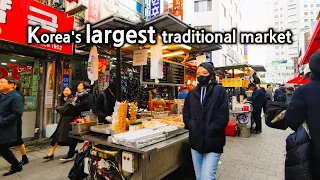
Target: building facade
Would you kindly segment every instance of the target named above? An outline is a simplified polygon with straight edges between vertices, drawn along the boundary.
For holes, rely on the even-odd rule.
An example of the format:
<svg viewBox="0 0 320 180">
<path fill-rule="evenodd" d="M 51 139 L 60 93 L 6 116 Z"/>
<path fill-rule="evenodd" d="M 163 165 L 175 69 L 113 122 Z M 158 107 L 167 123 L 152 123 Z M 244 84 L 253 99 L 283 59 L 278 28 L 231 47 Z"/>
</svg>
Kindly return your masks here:
<svg viewBox="0 0 320 180">
<path fill-rule="evenodd" d="M 271 55 L 268 63 L 269 69 L 278 69 L 278 64 L 273 62 L 289 62 L 285 65 L 288 69 L 292 69 L 292 73 L 286 73 L 289 77 L 285 76 L 280 78 L 287 79 L 293 78 L 294 74 L 294 67 L 298 62 L 297 57 L 302 56 L 305 52 L 308 43 L 308 39 L 316 21 L 316 16 L 320 9 L 320 0 L 285 0 L 287 1 L 279 0 L 271 0 L 270 3 L 270 12 L 272 21 L 272 25 L 275 31 L 284 31 L 288 29 L 292 30 L 294 43 L 290 45 L 274 45 L 271 49 Z M 269 76 L 275 77 L 280 73 L 274 70 L 274 74 Z M 271 70 L 268 74 L 272 73 Z"/>
<path fill-rule="evenodd" d="M 240 32 L 242 24 L 241 0 L 197 0 L 191 1 L 185 0 L 184 3 L 183 17 L 183 21 L 189 24 L 197 29 L 204 29 L 208 31 L 217 32 L 229 32 L 233 28 L 237 28 Z M 222 45 L 222 50 L 212 52 L 211 61 L 217 66 L 224 66 L 243 62 L 244 52 L 244 46 L 239 44 L 235 45 Z"/>
</svg>

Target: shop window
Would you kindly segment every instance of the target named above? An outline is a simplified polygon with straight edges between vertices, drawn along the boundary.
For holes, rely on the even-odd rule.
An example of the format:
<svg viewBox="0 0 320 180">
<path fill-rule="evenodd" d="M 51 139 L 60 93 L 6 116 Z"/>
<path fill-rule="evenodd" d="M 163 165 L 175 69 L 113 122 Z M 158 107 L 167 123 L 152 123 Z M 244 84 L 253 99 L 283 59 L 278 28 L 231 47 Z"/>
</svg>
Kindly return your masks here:
<svg viewBox="0 0 320 180">
<path fill-rule="evenodd" d="M 194 12 L 202 12 L 211 11 L 212 9 L 212 1 L 210 0 L 197 0 L 199 1 L 195 1 L 194 4 Z"/>
<path fill-rule="evenodd" d="M 308 15 L 308 12 L 304 12 L 304 15 Z"/>
<path fill-rule="evenodd" d="M 313 4 L 311 4 L 310 7 L 313 8 Z"/>
<path fill-rule="evenodd" d="M 320 7 L 320 4 L 317 4 L 316 7 Z"/>
<path fill-rule="evenodd" d="M 278 2 L 275 2 L 274 5 L 278 5 Z"/>
<path fill-rule="evenodd" d="M 304 8 L 307 8 L 308 6 L 309 5 L 304 5 Z"/>
<path fill-rule="evenodd" d="M 278 18 L 278 15 L 275 15 L 275 18 Z"/>
<path fill-rule="evenodd" d="M 140 3 L 136 2 L 136 11 L 141 14 L 142 14 L 142 5 Z"/>
<path fill-rule="evenodd" d="M 305 19 L 304 22 L 308 22 L 308 19 Z"/>
</svg>

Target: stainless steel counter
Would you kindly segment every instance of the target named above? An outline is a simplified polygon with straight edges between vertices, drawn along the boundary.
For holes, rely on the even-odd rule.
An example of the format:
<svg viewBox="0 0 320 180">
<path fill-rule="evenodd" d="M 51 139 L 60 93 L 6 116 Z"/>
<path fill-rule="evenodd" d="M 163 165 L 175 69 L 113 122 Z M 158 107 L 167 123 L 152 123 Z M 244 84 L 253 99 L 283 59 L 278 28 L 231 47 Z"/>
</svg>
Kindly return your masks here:
<svg viewBox="0 0 320 180">
<path fill-rule="evenodd" d="M 134 174 L 130 179 L 135 180 L 159 180 L 163 178 L 177 169 L 184 163 L 191 159 L 190 148 L 188 142 L 188 132 L 186 132 L 177 136 L 144 148 L 139 149 L 131 148 L 114 144 L 106 138 L 90 135 L 86 135 L 78 136 L 70 134 L 70 137 L 81 140 L 85 140 L 95 144 L 99 144 L 118 149 L 124 151 L 126 151 L 138 154 L 138 162 L 139 166 L 137 170 Z"/>
</svg>

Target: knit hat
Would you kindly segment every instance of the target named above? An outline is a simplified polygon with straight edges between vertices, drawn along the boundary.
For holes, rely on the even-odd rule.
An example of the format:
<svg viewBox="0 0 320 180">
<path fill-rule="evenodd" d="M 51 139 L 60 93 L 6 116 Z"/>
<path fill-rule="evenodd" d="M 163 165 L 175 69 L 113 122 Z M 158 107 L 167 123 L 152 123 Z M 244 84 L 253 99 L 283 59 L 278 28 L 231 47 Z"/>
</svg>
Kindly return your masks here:
<svg viewBox="0 0 320 180">
<path fill-rule="evenodd" d="M 312 74 L 317 75 L 319 76 L 320 74 L 320 51 L 318 51 L 314 53 L 310 58 L 309 66 L 312 73 Z"/>
<path fill-rule="evenodd" d="M 201 64 L 200 63 L 199 67 L 204 67 L 207 71 L 208 69 L 208 71 L 211 75 L 214 74 L 215 74 L 215 69 L 212 62 L 205 62 Z"/>
</svg>

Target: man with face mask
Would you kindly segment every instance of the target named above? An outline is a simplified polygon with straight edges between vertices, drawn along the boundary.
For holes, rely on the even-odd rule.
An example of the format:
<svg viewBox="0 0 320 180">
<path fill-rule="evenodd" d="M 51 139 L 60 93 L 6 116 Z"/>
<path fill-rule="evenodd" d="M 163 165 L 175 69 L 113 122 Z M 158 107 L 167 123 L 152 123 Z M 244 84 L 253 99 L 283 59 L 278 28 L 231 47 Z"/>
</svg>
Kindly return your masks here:
<svg viewBox="0 0 320 180">
<path fill-rule="evenodd" d="M 229 120 L 229 105 L 226 90 L 220 85 L 218 85 L 215 79 L 215 70 L 212 63 L 202 63 L 197 70 L 197 75 L 198 85 L 188 93 L 187 98 L 186 96 L 183 112 L 183 119 L 185 124 L 185 128 L 189 130 L 189 141 L 191 148 L 192 157 L 197 180 L 216 180 L 216 172 L 221 154 L 226 141 L 225 134 L 225 129 Z"/>
</svg>

